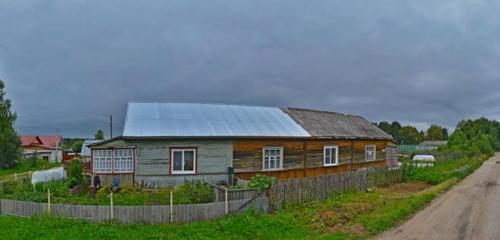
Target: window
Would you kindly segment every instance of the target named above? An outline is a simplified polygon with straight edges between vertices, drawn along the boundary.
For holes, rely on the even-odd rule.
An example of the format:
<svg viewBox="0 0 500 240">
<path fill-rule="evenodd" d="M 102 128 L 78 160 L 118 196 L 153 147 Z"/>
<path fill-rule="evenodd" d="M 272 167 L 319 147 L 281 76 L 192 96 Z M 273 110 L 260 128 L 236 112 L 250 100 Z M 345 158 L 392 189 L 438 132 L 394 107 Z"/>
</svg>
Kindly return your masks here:
<svg viewBox="0 0 500 240">
<path fill-rule="evenodd" d="M 283 152 L 283 148 L 281 147 L 268 147 L 263 149 L 263 169 L 265 170 L 282 169 Z"/>
<path fill-rule="evenodd" d="M 112 171 L 112 150 L 95 150 L 94 153 L 94 157 L 93 168 L 95 173 L 111 173 Z"/>
<path fill-rule="evenodd" d="M 134 169 L 133 163 L 134 155 L 133 157 L 134 152 L 133 149 L 116 149 L 112 150 L 93 150 L 93 173 L 133 173 Z"/>
<path fill-rule="evenodd" d="M 172 157 L 171 166 L 172 164 L 171 169 L 173 174 L 193 174 L 195 173 L 196 165 L 196 149 L 173 149 L 171 159 Z"/>
<path fill-rule="evenodd" d="M 114 172 L 117 173 L 128 173 L 133 172 L 133 150 L 131 149 L 117 149 L 116 151 L 115 149 L 114 162 Z"/>
<path fill-rule="evenodd" d="M 376 146 L 374 145 L 367 145 L 365 148 L 365 160 L 368 161 L 375 161 L 376 159 Z"/>
<path fill-rule="evenodd" d="M 324 166 L 333 166 L 338 165 L 338 146 L 325 146 L 324 149 Z"/>
</svg>

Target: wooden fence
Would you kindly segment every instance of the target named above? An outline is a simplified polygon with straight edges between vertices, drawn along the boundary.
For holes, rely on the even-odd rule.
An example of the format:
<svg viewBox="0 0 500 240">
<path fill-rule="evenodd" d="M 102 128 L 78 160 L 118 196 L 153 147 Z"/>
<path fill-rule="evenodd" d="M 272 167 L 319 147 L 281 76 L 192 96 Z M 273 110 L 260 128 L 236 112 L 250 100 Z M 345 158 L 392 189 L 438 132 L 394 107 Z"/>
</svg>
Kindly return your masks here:
<svg viewBox="0 0 500 240">
<path fill-rule="evenodd" d="M 248 199 L 229 201 L 226 209 L 226 202 L 220 202 L 201 204 L 162 206 L 94 206 L 51 204 L 49 209 L 49 205 L 45 203 L 26 202 L 11 200 L 0 200 L 0 214 L 28 217 L 39 215 L 50 212 L 51 215 L 69 218 L 82 219 L 98 222 L 113 220 L 126 224 L 137 223 L 146 223 L 150 224 L 165 223 L 183 223 L 202 220 L 216 219 L 224 216 L 229 213 L 237 213 L 253 207 L 258 212 L 265 213 L 269 211 L 268 197 L 260 197 L 255 199 Z"/>
<path fill-rule="evenodd" d="M 293 179 L 277 180 L 269 191 L 270 202 L 275 211 L 282 208 L 287 203 L 301 201 L 320 200 L 328 198 L 332 193 L 341 192 L 352 190 L 366 191 L 368 187 L 393 184 L 402 181 L 402 169 L 391 170 L 383 169 L 367 169 L 357 171 L 344 173 Z"/>
<path fill-rule="evenodd" d="M 227 192 L 228 201 L 238 200 L 245 199 L 249 199 L 254 198 L 265 195 L 265 193 L 261 194 L 258 193 L 257 190 L 253 189 L 228 189 Z M 225 191 L 227 191 L 223 188 L 217 187 L 214 188 L 215 202 L 224 202 L 225 200 Z"/>
</svg>

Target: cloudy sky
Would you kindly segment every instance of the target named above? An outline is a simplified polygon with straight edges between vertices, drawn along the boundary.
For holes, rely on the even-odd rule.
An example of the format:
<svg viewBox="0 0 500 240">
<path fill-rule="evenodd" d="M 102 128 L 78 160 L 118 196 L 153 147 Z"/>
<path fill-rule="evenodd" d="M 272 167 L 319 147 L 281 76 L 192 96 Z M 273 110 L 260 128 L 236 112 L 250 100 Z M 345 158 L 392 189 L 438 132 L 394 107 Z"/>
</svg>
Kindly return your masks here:
<svg viewBox="0 0 500 240">
<path fill-rule="evenodd" d="M 415 124 L 422 128 L 433 122 L 452 127 L 461 119 L 483 116 L 495 118 L 500 116 L 500 16 L 499 1 L 467 0 L 372 1 L 344 0 L 245 0 L 164 0 L 160 1 L 88 0 L 33 1 L 1 0 L 0 5 L 0 77 L 7 85 L 8 97 L 12 100 L 18 116 L 16 127 L 21 134 L 54 134 L 57 127 L 64 136 L 91 136 L 98 127 L 108 131 L 108 115 L 113 114 L 117 133 L 121 131 L 127 102 L 131 100 L 209 102 L 314 108 L 361 115 L 372 121 L 393 120 Z"/>
</svg>

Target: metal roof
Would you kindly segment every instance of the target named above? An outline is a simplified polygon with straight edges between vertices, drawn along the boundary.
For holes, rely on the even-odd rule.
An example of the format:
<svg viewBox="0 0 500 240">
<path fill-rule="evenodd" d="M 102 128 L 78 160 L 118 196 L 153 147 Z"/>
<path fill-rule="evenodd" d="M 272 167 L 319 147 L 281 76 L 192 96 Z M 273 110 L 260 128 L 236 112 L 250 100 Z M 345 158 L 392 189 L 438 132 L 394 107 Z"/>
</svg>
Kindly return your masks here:
<svg viewBox="0 0 500 240">
<path fill-rule="evenodd" d="M 83 144 L 82 145 L 81 154 L 80 154 L 82 157 L 89 156 L 90 158 L 91 154 L 91 148 L 90 150 L 89 145 L 103 141 L 101 140 L 85 140 Z"/>
<path fill-rule="evenodd" d="M 290 117 L 279 108 L 273 107 L 250 106 L 215 104 L 150 102 L 129 102 L 128 107 L 123 134 L 124 137 L 309 137 L 309 133 L 305 130 Z"/>
</svg>

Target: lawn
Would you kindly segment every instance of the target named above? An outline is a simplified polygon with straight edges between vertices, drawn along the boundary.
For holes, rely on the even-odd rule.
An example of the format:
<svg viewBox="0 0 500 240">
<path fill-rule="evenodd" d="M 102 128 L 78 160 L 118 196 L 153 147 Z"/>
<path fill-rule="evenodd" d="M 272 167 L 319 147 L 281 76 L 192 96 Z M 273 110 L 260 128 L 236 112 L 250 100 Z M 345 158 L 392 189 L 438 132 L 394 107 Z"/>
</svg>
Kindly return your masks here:
<svg viewBox="0 0 500 240">
<path fill-rule="evenodd" d="M 219 220 L 179 225 L 149 225 L 91 224 L 84 221 L 52 218 L 48 217 L 25 218 L 11 217 L 0 217 L 0 229 L 10 229 L 2 233 L 2 238 L 9 239 L 59 239 L 81 239 L 90 237 L 97 239 L 247 239 L 365 239 L 391 227 L 403 220 L 429 202 L 440 193 L 447 189 L 455 183 L 457 179 L 453 179 L 429 188 L 426 183 L 418 182 L 398 184 L 385 188 L 379 188 L 367 193 L 359 192 L 352 192 L 333 195 L 330 199 L 323 201 L 290 204 L 284 209 L 274 214 L 262 215 L 252 212 L 232 216 Z"/>
</svg>

